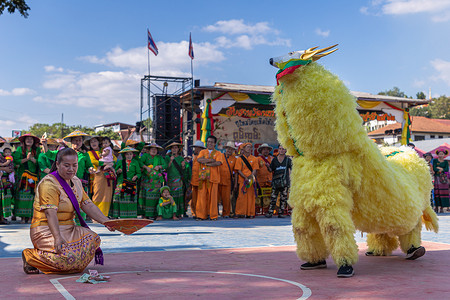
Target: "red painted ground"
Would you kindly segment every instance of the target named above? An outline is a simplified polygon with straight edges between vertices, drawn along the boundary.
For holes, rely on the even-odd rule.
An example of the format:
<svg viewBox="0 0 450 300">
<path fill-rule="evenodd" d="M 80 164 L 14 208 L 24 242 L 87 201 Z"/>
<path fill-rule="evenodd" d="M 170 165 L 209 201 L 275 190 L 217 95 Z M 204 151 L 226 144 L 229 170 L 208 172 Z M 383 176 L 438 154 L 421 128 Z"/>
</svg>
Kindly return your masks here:
<svg viewBox="0 0 450 300">
<path fill-rule="evenodd" d="M 0 299 L 65 299 L 49 280 L 56 278 L 68 293 L 77 299 L 124 299 L 128 298 L 159 299 L 295 299 L 305 296 L 300 286 L 275 279 L 291 281 L 307 287 L 311 293 L 310 299 L 450 299 L 450 282 L 447 277 L 450 270 L 450 245 L 424 242 L 427 252 L 425 256 L 415 261 L 407 261 L 399 251 L 388 257 L 364 257 L 365 245 L 360 245 L 360 261 L 354 266 L 356 274 L 353 278 L 336 278 L 337 267 L 328 259 L 328 269 L 304 271 L 299 270 L 300 261 L 296 257 L 294 247 L 277 247 L 190 251 L 148 252 L 117 254 L 106 254 L 106 266 L 89 266 L 102 273 L 117 272 L 128 272 L 111 274 L 110 282 L 93 285 L 74 282 L 81 275 L 27 275 L 22 272 L 20 258 L 0 259 Z M 265 278 L 223 273 L 236 273 L 265 276 L 273 278 Z M 209 273 L 179 271 L 208 271 Z"/>
</svg>

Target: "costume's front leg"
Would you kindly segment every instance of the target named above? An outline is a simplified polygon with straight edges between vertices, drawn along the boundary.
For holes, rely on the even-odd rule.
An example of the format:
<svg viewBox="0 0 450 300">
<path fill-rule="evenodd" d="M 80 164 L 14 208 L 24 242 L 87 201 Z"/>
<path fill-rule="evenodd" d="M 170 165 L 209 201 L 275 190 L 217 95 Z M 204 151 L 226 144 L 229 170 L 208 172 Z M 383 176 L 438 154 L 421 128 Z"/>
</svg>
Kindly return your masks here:
<svg viewBox="0 0 450 300">
<path fill-rule="evenodd" d="M 315 265 L 322 262 L 327 258 L 329 254 L 321 233 L 320 230 L 319 225 L 313 215 L 305 211 L 303 207 L 299 206 L 295 206 L 292 212 L 292 220 L 294 236 L 297 244 L 297 254 L 300 259 L 305 261 L 311 265 Z M 319 265 L 323 267 L 324 263 Z"/>
<path fill-rule="evenodd" d="M 353 270 L 352 265 L 358 261 L 358 248 L 354 238 L 355 228 L 351 215 L 351 211 L 353 203 L 350 190 L 346 186 L 342 185 L 338 174 L 328 173 L 328 180 L 322 180 L 323 184 L 318 192 L 314 194 L 312 202 L 318 204 L 315 214 L 325 243 L 334 261 L 339 268 L 338 277 L 348 277 L 353 276 Z M 324 174 L 317 174 L 320 176 Z"/>
</svg>

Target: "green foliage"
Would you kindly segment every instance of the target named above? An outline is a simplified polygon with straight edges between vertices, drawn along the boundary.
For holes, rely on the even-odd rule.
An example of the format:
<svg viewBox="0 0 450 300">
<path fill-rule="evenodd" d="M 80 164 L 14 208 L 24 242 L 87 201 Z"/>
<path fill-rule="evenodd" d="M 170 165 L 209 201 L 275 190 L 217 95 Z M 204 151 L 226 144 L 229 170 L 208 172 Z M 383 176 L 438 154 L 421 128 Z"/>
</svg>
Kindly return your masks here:
<svg viewBox="0 0 450 300">
<path fill-rule="evenodd" d="M 100 131 L 94 134 L 104 137 L 108 137 L 112 140 L 120 140 L 121 138 L 118 132 L 115 132 L 111 129 L 107 129 L 107 130 Z"/>
<path fill-rule="evenodd" d="M 406 94 L 403 92 L 397 87 L 393 87 L 392 89 L 385 91 L 379 92 L 378 95 L 384 95 L 398 97 L 407 98 Z"/>
<path fill-rule="evenodd" d="M 429 105 L 432 118 L 441 119 L 450 119 L 450 97 L 447 97 L 444 95 L 436 99 L 433 99 L 432 103 Z"/>
<path fill-rule="evenodd" d="M 420 106 L 414 107 L 410 109 L 410 115 L 415 116 L 421 116 L 429 118 L 431 118 L 430 105 L 425 105 L 427 106 Z"/>
<path fill-rule="evenodd" d="M 148 129 L 152 128 L 152 120 L 149 118 L 146 119 L 142 121 L 144 126 Z"/>
<path fill-rule="evenodd" d="M 33 125 L 27 130 L 24 130 L 23 133 L 30 133 L 38 137 L 42 137 L 43 134 L 46 133 L 48 138 L 62 138 L 67 135 L 72 131 L 79 130 L 88 134 L 91 135 L 107 136 L 113 140 L 120 140 L 119 134 L 110 129 L 101 131 L 96 133 L 95 130 L 89 127 L 78 125 L 72 126 L 68 126 L 63 123 L 55 123 L 50 125 L 42 123 L 37 123 Z"/>
<path fill-rule="evenodd" d="M 416 95 L 416 99 L 426 99 L 426 95 L 421 91 L 422 92 L 418 92 Z"/>
<path fill-rule="evenodd" d="M 29 17 L 28 16 L 28 10 L 31 8 L 26 4 L 25 0 L 0 0 L 0 14 L 1 16 L 6 8 L 9 13 L 14 13 L 16 9 L 17 9 L 20 14 L 25 18 Z"/>
</svg>

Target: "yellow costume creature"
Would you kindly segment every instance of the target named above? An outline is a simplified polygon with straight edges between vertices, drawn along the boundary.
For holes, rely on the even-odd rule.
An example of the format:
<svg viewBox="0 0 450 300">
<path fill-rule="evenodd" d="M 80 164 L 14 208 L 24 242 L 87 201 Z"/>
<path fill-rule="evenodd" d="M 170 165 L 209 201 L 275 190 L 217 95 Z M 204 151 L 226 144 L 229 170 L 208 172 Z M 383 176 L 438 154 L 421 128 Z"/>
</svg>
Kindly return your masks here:
<svg viewBox="0 0 450 300">
<path fill-rule="evenodd" d="M 305 51 L 292 52 L 285 56 L 270 59 L 271 64 L 280 69 L 277 74 L 277 85 L 272 98 L 276 105 L 276 129 L 279 141 L 293 157 L 292 179 L 289 203 L 293 209 L 292 222 L 298 257 L 306 261 L 300 269 L 326 268 L 326 259 L 330 254 L 338 267 L 338 277 L 351 277 L 354 273 L 352 265 L 358 261 L 358 249 L 354 236 L 356 229 L 367 233 L 368 255 L 388 255 L 399 246 L 408 259 L 415 259 L 425 254 L 425 248 L 421 246 L 422 221 L 428 230 L 438 231 L 437 217 L 430 205 L 429 197 L 432 186 L 429 167 L 413 150 L 406 147 L 396 148 L 392 147 L 379 149 L 368 137 L 362 125 L 362 121 L 356 109 L 356 100 L 339 78 L 314 61 L 336 50 L 333 46 L 323 49 L 312 48 Z"/>
</svg>

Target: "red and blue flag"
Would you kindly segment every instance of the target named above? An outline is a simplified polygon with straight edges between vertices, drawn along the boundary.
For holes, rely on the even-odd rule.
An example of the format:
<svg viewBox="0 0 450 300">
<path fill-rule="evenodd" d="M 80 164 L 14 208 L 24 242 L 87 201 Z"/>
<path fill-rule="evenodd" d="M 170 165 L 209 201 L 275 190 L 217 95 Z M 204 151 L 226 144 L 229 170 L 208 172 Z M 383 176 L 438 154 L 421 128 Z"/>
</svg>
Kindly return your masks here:
<svg viewBox="0 0 450 300">
<path fill-rule="evenodd" d="M 156 57 L 158 54 L 158 49 L 152 37 L 150 32 L 149 31 L 150 30 L 147 30 L 148 32 L 148 49 L 153 52 Z"/>
<path fill-rule="evenodd" d="M 188 54 L 191 59 L 194 59 L 194 54 L 193 45 L 191 37 L 191 33 L 190 35 L 189 44 L 189 50 Z"/>
</svg>

